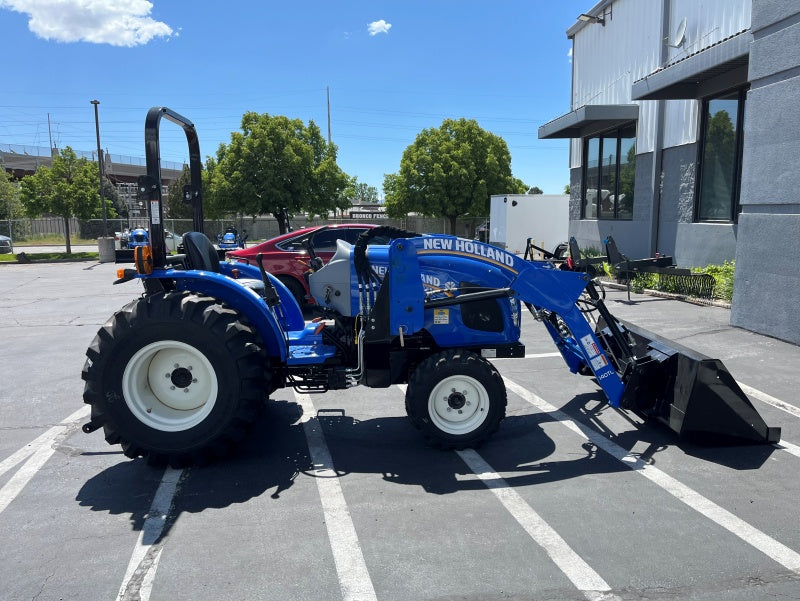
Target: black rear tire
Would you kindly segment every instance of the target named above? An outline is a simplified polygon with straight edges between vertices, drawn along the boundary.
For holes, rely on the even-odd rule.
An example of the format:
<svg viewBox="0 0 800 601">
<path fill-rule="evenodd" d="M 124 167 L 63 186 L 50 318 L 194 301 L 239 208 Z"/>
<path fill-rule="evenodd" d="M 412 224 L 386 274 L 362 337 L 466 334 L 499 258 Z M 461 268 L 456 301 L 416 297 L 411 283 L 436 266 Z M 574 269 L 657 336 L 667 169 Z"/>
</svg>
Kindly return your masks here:
<svg viewBox="0 0 800 601">
<path fill-rule="evenodd" d="M 294 297 L 301 309 L 306 309 L 309 305 L 308 299 L 306 297 L 306 293 L 305 289 L 301 283 L 291 277 L 279 277 L 278 279 L 284 284 Z"/>
<path fill-rule="evenodd" d="M 410 376 L 406 393 L 406 411 L 413 425 L 420 430 L 428 441 L 435 446 L 447 449 L 460 449 L 477 447 L 494 433 L 505 416 L 507 401 L 505 386 L 499 373 L 486 359 L 472 352 L 461 350 L 449 350 L 432 355 L 418 365 Z"/>
<path fill-rule="evenodd" d="M 168 292 L 134 300 L 113 316 L 99 331 L 89 349 L 82 376 L 85 381 L 84 401 L 92 406 L 92 420 L 103 425 L 106 440 L 111 444 L 121 444 L 126 457 L 144 456 L 152 463 L 167 462 L 175 467 L 204 463 L 221 456 L 242 439 L 266 399 L 270 378 L 265 369 L 265 357 L 256 335 L 239 314 L 212 298 L 186 292 Z"/>
</svg>

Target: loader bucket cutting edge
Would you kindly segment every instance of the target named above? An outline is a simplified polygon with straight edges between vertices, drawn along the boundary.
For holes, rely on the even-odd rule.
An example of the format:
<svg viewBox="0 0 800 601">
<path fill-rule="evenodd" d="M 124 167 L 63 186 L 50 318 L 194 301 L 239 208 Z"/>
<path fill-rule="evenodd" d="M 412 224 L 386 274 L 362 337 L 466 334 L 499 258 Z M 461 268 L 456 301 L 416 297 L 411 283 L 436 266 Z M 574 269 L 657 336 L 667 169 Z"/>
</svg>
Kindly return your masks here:
<svg viewBox="0 0 800 601">
<path fill-rule="evenodd" d="M 628 378 L 622 404 L 647 417 L 652 417 L 664 423 L 682 437 L 702 445 L 767 444 L 780 442 L 781 428 L 768 426 L 722 362 L 662 338 L 648 331 L 621 321 L 636 343 L 637 364 Z"/>
</svg>

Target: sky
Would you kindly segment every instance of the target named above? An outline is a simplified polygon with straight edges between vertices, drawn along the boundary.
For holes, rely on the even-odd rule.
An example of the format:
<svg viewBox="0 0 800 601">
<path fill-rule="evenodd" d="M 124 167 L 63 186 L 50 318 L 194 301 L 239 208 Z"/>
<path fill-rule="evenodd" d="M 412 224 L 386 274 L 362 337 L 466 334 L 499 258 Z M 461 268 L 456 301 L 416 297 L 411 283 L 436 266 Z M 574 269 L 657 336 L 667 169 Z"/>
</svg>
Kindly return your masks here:
<svg viewBox="0 0 800 601">
<path fill-rule="evenodd" d="M 381 199 L 384 175 L 398 172 L 402 154 L 424 128 L 438 128 L 445 119 L 468 118 L 506 141 L 511 154 L 513 175 L 549 194 L 561 194 L 569 182 L 568 140 L 538 140 L 536 131 L 543 124 L 570 111 L 571 43 L 565 32 L 595 0 L 421 0 L 305 1 L 241 0 L 224 3 L 195 0 L 0 0 L 0 38 L 5 58 L 0 94 L 0 145 L 55 147 L 89 151 L 97 149 L 93 100 L 97 99 L 101 146 L 109 154 L 144 158 L 144 120 L 149 107 L 166 106 L 194 122 L 204 160 L 240 128 L 242 115 L 249 110 L 315 122 L 338 147 L 337 163 L 348 175 L 377 188 Z M 188 149 L 182 129 L 164 119 L 160 130 L 163 161 L 188 162 Z"/>
</svg>

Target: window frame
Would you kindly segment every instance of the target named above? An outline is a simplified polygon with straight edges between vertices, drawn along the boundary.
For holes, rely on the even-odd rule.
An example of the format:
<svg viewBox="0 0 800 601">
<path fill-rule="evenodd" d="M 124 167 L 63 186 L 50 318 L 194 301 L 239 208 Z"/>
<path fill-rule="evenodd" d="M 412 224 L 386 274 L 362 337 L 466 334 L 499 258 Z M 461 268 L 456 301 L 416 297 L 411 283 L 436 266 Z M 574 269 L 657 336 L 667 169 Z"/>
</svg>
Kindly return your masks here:
<svg viewBox="0 0 800 601">
<path fill-rule="evenodd" d="M 581 190 L 581 207 L 580 214 L 582 220 L 603 221 L 633 221 L 633 208 L 631 208 L 630 216 L 620 216 L 619 197 L 621 166 L 622 159 L 621 155 L 623 139 L 633 139 L 635 146 L 637 137 L 637 122 L 633 121 L 624 125 L 608 129 L 582 138 L 582 167 Z M 615 140 L 614 156 L 615 160 L 613 175 L 615 186 L 612 216 L 601 216 L 601 204 L 600 183 L 602 179 L 602 169 L 608 168 L 601 163 L 604 152 L 604 141 L 612 138 Z M 587 208 L 586 197 L 589 190 L 588 181 L 589 146 L 592 140 L 598 140 L 598 185 L 596 197 L 593 202 L 595 207 L 595 217 L 587 216 Z M 633 136 L 626 136 L 622 133 L 633 130 Z"/>
<path fill-rule="evenodd" d="M 738 223 L 738 217 L 741 211 L 741 203 L 740 198 L 743 152 L 744 120 L 746 97 L 750 86 L 741 86 L 723 91 L 703 98 L 701 104 L 700 132 L 697 153 L 696 167 L 697 173 L 694 195 L 694 203 L 693 220 L 697 223 Z M 701 218 L 700 214 L 704 169 L 704 164 L 709 116 L 709 105 L 712 101 L 725 98 L 734 94 L 737 96 L 736 131 L 735 130 L 734 151 L 733 180 L 731 188 L 730 211 L 728 218 Z"/>
</svg>

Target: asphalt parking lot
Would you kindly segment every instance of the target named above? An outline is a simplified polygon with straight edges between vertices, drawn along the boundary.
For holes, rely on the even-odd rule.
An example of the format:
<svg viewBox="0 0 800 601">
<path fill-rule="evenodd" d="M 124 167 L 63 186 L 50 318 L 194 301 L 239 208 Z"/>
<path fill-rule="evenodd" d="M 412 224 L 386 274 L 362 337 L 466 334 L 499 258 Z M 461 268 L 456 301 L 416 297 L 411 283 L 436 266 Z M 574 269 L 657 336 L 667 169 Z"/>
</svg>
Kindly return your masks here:
<svg viewBox="0 0 800 601">
<path fill-rule="evenodd" d="M 476 451 L 448 452 L 427 448 L 405 416 L 402 388 L 358 388 L 312 396 L 279 389 L 244 444 L 228 459 L 199 469 L 156 468 L 124 457 L 118 447 L 105 444 L 101 431 L 86 435 L 79 428 L 88 418 L 80 375 L 87 346 L 107 317 L 142 291 L 138 281 L 112 287 L 116 265 L 86 262 L 0 266 L 0 539 L 0 600 L 343 600 L 347 601 L 474 600 L 751 600 L 800 598 L 800 374 L 800 347 L 728 326 L 728 310 L 659 298 L 609 291 L 608 304 L 613 314 L 705 354 L 722 359 L 769 425 L 783 428 L 781 444 L 711 448 L 682 442 L 669 430 L 608 407 L 594 380 L 570 374 L 541 325 L 526 314 L 522 325 L 527 358 L 495 361 L 508 389 L 508 416 L 492 439 Z"/>
</svg>

